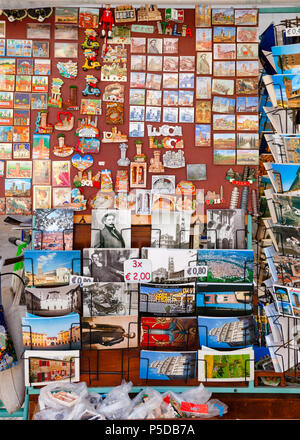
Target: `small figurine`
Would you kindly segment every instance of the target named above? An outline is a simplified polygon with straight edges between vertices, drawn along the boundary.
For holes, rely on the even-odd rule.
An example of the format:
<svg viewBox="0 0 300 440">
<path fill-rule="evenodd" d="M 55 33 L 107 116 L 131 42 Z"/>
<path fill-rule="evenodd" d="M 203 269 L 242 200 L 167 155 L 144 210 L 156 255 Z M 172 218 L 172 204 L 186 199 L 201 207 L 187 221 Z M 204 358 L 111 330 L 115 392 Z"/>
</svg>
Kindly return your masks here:
<svg viewBox="0 0 300 440">
<path fill-rule="evenodd" d="M 84 137 L 89 138 L 98 138 L 99 136 L 99 130 L 97 126 L 97 119 L 98 121 L 97 115 L 94 120 L 95 121 L 92 121 L 90 116 L 86 117 L 88 118 L 83 119 L 79 118 L 78 121 L 78 126 L 74 134 L 80 138 Z"/>
<path fill-rule="evenodd" d="M 105 38 L 107 29 L 108 27 L 107 37 L 110 38 L 111 38 L 112 34 L 112 26 L 114 26 L 114 22 L 113 11 L 110 10 L 110 4 L 106 4 L 105 6 L 105 10 L 103 12 L 99 22 L 100 27 L 102 24 L 102 29 L 101 34 L 103 38 L 104 36 Z"/>
<path fill-rule="evenodd" d="M 81 47 L 83 50 L 88 49 L 94 50 L 98 50 L 100 46 L 99 42 L 96 41 L 96 36 L 97 38 L 98 34 L 95 29 L 89 29 L 89 28 L 84 31 L 85 33 L 85 39 L 83 43 L 82 42 Z"/>
<path fill-rule="evenodd" d="M 136 162 L 146 162 L 146 155 L 142 153 L 142 150 L 143 142 L 141 139 L 137 139 L 135 142 L 136 150 L 136 154 L 133 159 L 135 163 Z"/>
<path fill-rule="evenodd" d="M 73 152 L 73 148 L 65 145 L 65 135 L 63 134 L 61 134 L 57 136 L 58 141 L 58 145 L 55 145 L 53 148 L 53 153 L 55 156 L 62 157 L 66 157 L 72 154 Z"/>
<path fill-rule="evenodd" d="M 48 111 L 44 110 L 39 112 L 38 113 L 37 119 L 35 124 L 36 126 L 34 133 L 43 134 L 51 134 L 53 131 L 53 126 L 52 124 L 48 124 L 47 121 Z"/>
<path fill-rule="evenodd" d="M 126 150 L 128 149 L 128 145 L 124 143 L 121 143 L 119 147 L 120 147 L 121 152 L 121 156 L 117 163 L 120 166 L 128 166 L 130 163 L 130 159 L 126 157 Z"/>
<path fill-rule="evenodd" d="M 86 86 L 82 93 L 83 96 L 93 95 L 98 97 L 100 94 L 101 93 L 99 89 L 96 85 L 97 85 L 98 80 L 95 76 L 91 75 L 86 75 L 85 79 L 86 83 Z"/>
<path fill-rule="evenodd" d="M 85 49 L 84 51 L 85 61 L 84 66 L 83 64 L 82 68 L 84 71 L 92 69 L 100 70 L 100 64 L 96 59 L 97 52 L 94 51 L 90 49 Z"/>
<path fill-rule="evenodd" d="M 156 173 L 164 172 L 164 166 L 160 159 L 161 152 L 160 150 L 156 150 L 155 152 L 154 150 L 154 157 L 150 159 L 150 161 L 149 172 Z"/>
<path fill-rule="evenodd" d="M 127 142 L 128 140 L 127 135 L 118 130 L 116 126 L 112 127 L 111 132 L 105 131 L 103 131 L 103 136 L 102 143 L 112 143 Z"/>
<path fill-rule="evenodd" d="M 77 86 L 75 85 L 70 85 L 69 88 L 69 98 L 65 101 L 63 103 L 63 107 L 65 110 L 72 111 L 77 111 L 79 110 L 79 106 L 77 104 Z"/>
</svg>

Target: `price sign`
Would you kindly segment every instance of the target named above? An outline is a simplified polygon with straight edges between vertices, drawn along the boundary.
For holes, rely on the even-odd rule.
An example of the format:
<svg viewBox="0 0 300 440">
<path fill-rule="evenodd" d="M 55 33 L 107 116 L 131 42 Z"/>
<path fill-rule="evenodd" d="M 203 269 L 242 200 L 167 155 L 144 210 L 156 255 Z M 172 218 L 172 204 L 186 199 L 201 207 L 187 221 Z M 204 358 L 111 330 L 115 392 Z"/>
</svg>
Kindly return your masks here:
<svg viewBox="0 0 300 440">
<path fill-rule="evenodd" d="M 285 32 L 287 37 L 298 36 L 300 35 L 300 27 L 293 27 L 291 28 L 287 28 Z"/>
<path fill-rule="evenodd" d="M 207 277 L 207 266 L 203 265 L 199 265 L 201 266 L 193 266 L 186 268 L 185 269 L 185 276 L 186 278 L 193 277 Z"/>
<path fill-rule="evenodd" d="M 81 285 L 84 283 L 91 282 L 95 281 L 94 280 L 92 277 L 88 277 L 73 275 L 71 275 L 70 278 L 70 284 L 77 284 L 77 283 Z"/>
<path fill-rule="evenodd" d="M 124 278 L 125 282 L 135 283 L 139 283 L 141 282 L 146 283 L 151 281 L 152 277 L 152 268 L 151 261 L 147 259 L 129 259 L 124 262 Z"/>
</svg>

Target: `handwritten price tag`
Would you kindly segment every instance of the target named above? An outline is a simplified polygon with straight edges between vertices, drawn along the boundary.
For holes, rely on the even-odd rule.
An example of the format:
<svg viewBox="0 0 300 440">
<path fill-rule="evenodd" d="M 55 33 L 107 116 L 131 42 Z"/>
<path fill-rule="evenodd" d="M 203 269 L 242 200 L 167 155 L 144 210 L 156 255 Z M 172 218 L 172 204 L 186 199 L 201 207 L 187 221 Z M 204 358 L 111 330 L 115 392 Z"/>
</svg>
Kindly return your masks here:
<svg viewBox="0 0 300 440">
<path fill-rule="evenodd" d="M 207 266 L 201 265 L 199 266 L 194 266 L 186 268 L 185 269 L 185 276 L 186 278 L 193 277 L 207 277 Z"/>
<path fill-rule="evenodd" d="M 299 36 L 300 34 L 300 27 L 298 26 L 299 27 L 287 28 L 285 32 L 286 32 L 286 36 L 288 37 L 293 36 Z"/>
<path fill-rule="evenodd" d="M 70 278 L 70 284 L 77 284 L 77 283 L 81 285 L 84 283 L 91 282 L 95 281 L 94 280 L 92 277 L 88 277 L 82 276 L 71 275 Z"/>
<path fill-rule="evenodd" d="M 141 282 L 146 283 L 151 281 L 152 277 L 152 265 L 150 260 L 146 259 L 129 259 L 124 262 L 124 278 L 125 282 L 135 283 L 139 283 Z"/>
</svg>

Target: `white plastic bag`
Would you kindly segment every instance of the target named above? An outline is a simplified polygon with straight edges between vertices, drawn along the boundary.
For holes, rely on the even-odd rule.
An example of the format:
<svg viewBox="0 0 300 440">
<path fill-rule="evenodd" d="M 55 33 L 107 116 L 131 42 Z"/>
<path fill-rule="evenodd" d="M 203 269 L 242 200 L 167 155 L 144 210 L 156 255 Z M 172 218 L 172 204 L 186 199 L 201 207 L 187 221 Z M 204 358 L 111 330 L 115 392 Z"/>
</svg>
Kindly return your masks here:
<svg viewBox="0 0 300 440">
<path fill-rule="evenodd" d="M 70 408 L 79 403 L 83 399 L 88 396 L 88 391 L 87 386 L 85 382 L 80 382 L 78 383 L 52 383 L 47 385 L 41 389 L 39 399 L 39 405 L 40 411 L 47 408 L 58 409 L 66 408 Z"/>
<path fill-rule="evenodd" d="M 161 405 L 163 402 L 161 393 L 151 388 L 146 388 L 139 393 L 132 401 L 133 409 L 131 413 L 128 417 L 128 419 L 149 419 L 160 418 L 162 414 Z"/>
<path fill-rule="evenodd" d="M 113 388 L 106 396 L 99 408 L 99 413 L 103 414 L 108 420 L 114 420 L 127 419 L 132 409 L 133 405 L 132 401 L 129 396 L 128 392 L 129 393 L 132 387 L 132 382 L 126 383 L 124 380 L 121 385 Z"/>
</svg>

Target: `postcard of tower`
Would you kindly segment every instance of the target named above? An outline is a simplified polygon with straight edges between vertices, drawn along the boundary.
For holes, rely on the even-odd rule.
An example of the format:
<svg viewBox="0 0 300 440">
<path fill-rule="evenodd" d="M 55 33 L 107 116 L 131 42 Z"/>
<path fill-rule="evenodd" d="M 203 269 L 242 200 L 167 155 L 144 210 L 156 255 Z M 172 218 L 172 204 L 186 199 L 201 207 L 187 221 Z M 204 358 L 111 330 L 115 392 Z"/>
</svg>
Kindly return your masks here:
<svg viewBox="0 0 300 440">
<path fill-rule="evenodd" d="M 300 180 L 299 176 L 300 172 L 300 165 L 296 164 L 278 164 L 274 163 L 270 164 L 270 170 L 266 165 L 269 165 L 266 163 L 265 166 L 267 170 L 268 175 L 270 178 L 275 192 L 280 193 L 288 193 L 288 195 L 295 195 L 300 194 Z"/>
<path fill-rule="evenodd" d="M 141 329 L 140 346 L 144 348 L 148 348 L 156 347 L 160 348 L 193 349 L 198 345 L 197 331 L 197 317 L 145 317 L 145 316 L 141 318 Z"/>
<path fill-rule="evenodd" d="M 284 107 L 295 108 L 299 106 L 300 99 L 300 95 L 299 74 L 277 74 L 272 76 L 273 83 L 276 100 L 279 107 Z"/>
<path fill-rule="evenodd" d="M 81 345 L 80 326 L 80 315 L 76 313 L 71 313 L 63 316 L 47 317 L 38 317 L 27 312 L 25 317 L 22 318 L 22 326 L 23 342 L 25 349 L 36 350 L 79 350 Z"/>
<path fill-rule="evenodd" d="M 278 74 L 300 74 L 300 56 L 299 58 L 300 50 L 300 43 L 295 43 L 297 44 L 292 44 L 280 46 L 274 46 L 271 48 L 276 70 Z"/>
<path fill-rule="evenodd" d="M 194 313 L 195 309 L 195 283 L 177 284 L 163 284 L 165 285 L 148 283 L 146 284 L 140 284 L 140 312 L 149 313 L 156 315 L 182 315 Z"/>
<path fill-rule="evenodd" d="M 49 384 L 55 382 L 78 382 L 80 379 L 80 351 L 78 350 L 57 351 L 31 350 L 26 350 L 25 353 L 24 364 L 25 382 L 25 386 L 39 386 Z"/>
<path fill-rule="evenodd" d="M 198 265 L 207 265 L 207 276 L 198 278 L 199 282 L 214 283 L 253 283 L 254 259 L 254 254 L 253 250 L 236 250 L 226 249 L 222 250 L 218 249 L 200 249 L 198 252 Z"/>
<path fill-rule="evenodd" d="M 98 350 L 105 349 L 133 348 L 138 346 L 138 320 L 137 316 L 129 316 L 124 315 L 120 316 L 106 316 L 84 317 L 82 320 L 82 349 L 96 349 Z"/>
<path fill-rule="evenodd" d="M 222 352 L 205 347 L 202 347 L 202 349 L 198 351 L 198 379 L 200 382 L 211 381 L 234 381 L 254 381 L 254 352 L 252 347 L 231 351 Z"/>
<path fill-rule="evenodd" d="M 185 268 L 197 266 L 197 250 L 189 249 L 178 249 L 156 248 L 142 248 L 142 258 L 150 259 L 152 266 L 152 282 L 157 283 L 168 283 L 169 281 L 176 282 L 174 281 L 181 282 L 187 281 L 185 274 Z"/>
<path fill-rule="evenodd" d="M 176 352 L 168 351 L 155 351 L 141 350 L 140 355 L 140 379 L 176 380 L 192 379 L 196 377 L 197 361 L 197 351 L 191 351 Z"/>
<path fill-rule="evenodd" d="M 36 287 L 48 285 L 53 285 L 57 286 L 62 285 L 69 285 L 70 274 L 77 275 L 81 275 L 81 251 L 63 251 L 41 250 L 24 250 L 24 256 L 25 276 L 28 281 L 27 287 L 37 286 Z"/>
<path fill-rule="evenodd" d="M 255 343 L 255 333 L 254 320 L 252 315 L 248 316 L 222 317 L 198 316 L 198 330 L 200 347 L 205 346 L 216 349 L 242 348 L 251 345 Z"/>
<path fill-rule="evenodd" d="M 87 282 L 82 284 L 83 306 L 83 317 L 89 317 L 107 315 L 138 315 L 138 289 L 136 284 L 130 284 L 119 282 Z"/>
<path fill-rule="evenodd" d="M 104 249 L 94 248 L 85 248 L 83 251 L 83 275 L 93 278 L 95 282 L 124 282 L 124 262 L 129 259 L 135 258 L 139 258 L 139 248 L 133 248 L 129 249 L 115 248 Z"/>
<path fill-rule="evenodd" d="M 34 287 L 32 288 L 26 287 L 22 301 L 26 304 L 28 312 L 38 316 L 52 317 L 65 315 L 73 312 L 77 313 L 81 313 L 81 290 L 78 284 L 70 284 L 72 285 L 49 288 L 44 287 L 40 288 Z"/>
<path fill-rule="evenodd" d="M 124 209 L 93 209 L 92 214 L 91 247 L 100 248 L 131 248 L 131 211 Z"/>
<path fill-rule="evenodd" d="M 197 283 L 196 303 L 197 311 L 200 315 L 221 316 L 237 316 L 252 314 L 253 286 L 250 284 L 211 284 Z"/>
<path fill-rule="evenodd" d="M 152 215 L 151 243 L 151 247 L 168 248 L 189 248 L 190 228 L 190 223 L 191 213 L 183 211 L 179 212 L 165 210 L 153 210 Z"/>
<path fill-rule="evenodd" d="M 42 250 L 42 249 L 57 250 L 72 250 L 73 246 L 73 211 L 66 209 L 37 209 L 33 218 L 32 241 L 33 245 L 33 249 Z"/>
<path fill-rule="evenodd" d="M 243 249 L 246 247 L 245 234 L 245 211 L 241 209 L 217 209 L 213 210 L 209 209 L 207 211 L 207 249 Z"/>
</svg>

